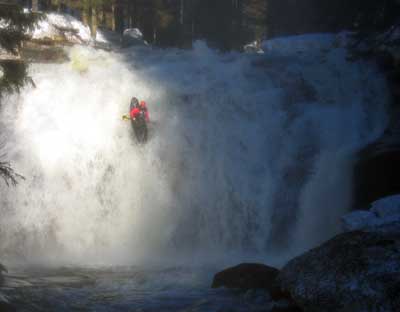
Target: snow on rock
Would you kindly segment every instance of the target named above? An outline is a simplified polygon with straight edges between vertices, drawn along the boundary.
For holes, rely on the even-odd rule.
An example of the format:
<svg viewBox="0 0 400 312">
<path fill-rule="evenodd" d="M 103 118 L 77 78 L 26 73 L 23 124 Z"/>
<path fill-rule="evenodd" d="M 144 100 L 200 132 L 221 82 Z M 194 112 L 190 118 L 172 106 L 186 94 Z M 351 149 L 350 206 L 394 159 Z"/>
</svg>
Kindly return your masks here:
<svg viewBox="0 0 400 312">
<path fill-rule="evenodd" d="M 375 213 L 378 217 L 389 222 L 396 221 L 400 221 L 400 195 L 393 195 L 395 196 L 386 197 L 382 199 L 375 201 L 372 205 L 371 211 Z"/>
<path fill-rule="evenodd" d="M 141 31 L 137 28 L 128 28 L 130 29 L 125 29 L 123 33 L 124 36 L 128 36 L 137 39 L 143 39 L 143 35 Z"/>
<path fill-rule="evenodd" d="M 256 53 L 263 54 L 264 52 L 260 45 L 258 41 L 255 41 L 245 45 L 243 48 L 245 52 L 250 53 Z"/>
<path fill-rule="evenodd" d="M 84 43 L 91 42 L 92 40 L 89 27 L 85 25 L 80 21 L 73 17 L 67 14 L 53 13 L 47 13 L 45 19 L 41 20 L 31 34 L 33 39 L 52 39 L 57 38 L 61 36 L 65 36 L 67 40 L 73 43 Z M 97 31 L 96 41 L 101 42 L 107 42 L 106 40 L 100 31 Z"/>
<path fill-rule="evenodd" d="M 400 222 L 400 195 L 393 195 L 395 196 L 386 197 L 382 199 L 375 201 L 369 211 L 355 211 L 346 215 L 342 217 L 342 223 L 345 231 L 353 231 L 358 230 L 373 231 L 377 230 L 380 226 Z"/>
<path fill-rule="evenodd" d="M 135 45 L 148 45 L 148 43 L 143 39 L 143 35 L 141 31 L 137 28 L 130 28 L 123 31 L 122 44 L 123 47 L 127 47 Z"/>
</svg>

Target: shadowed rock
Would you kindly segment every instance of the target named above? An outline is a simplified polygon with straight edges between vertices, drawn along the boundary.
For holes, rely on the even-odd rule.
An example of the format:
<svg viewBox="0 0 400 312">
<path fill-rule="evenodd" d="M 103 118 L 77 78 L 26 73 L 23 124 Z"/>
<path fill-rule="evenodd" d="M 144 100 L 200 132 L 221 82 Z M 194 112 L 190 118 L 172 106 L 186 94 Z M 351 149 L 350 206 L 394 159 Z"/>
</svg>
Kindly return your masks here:
<svg viewBox="0 0 400 312">
<path fill-rule="evenodd" d="M 349 311 L 400 311 L 400 222 L 396 225 L 392 224 L 379 227 L 373 232 L 350 232 L 339 235 L 322 245 L 290 261 L 282 270 L 278 278 L 282 288 L 288 291 L 297 304 L 306 311 L 344 312 Z"/>
<path fill-rule="evenodd" d="M 261 264 L 251 263 L 245 263 L 223 270 L 215 275 L 212 284 L 212 288 L 222 287 L 240 289 L 246 290 L 251 289 L 266 289 L 271 292 L 275 293 L 277 291 L 276 278 L 279 273 L 278 269 Z"/>
</svg>

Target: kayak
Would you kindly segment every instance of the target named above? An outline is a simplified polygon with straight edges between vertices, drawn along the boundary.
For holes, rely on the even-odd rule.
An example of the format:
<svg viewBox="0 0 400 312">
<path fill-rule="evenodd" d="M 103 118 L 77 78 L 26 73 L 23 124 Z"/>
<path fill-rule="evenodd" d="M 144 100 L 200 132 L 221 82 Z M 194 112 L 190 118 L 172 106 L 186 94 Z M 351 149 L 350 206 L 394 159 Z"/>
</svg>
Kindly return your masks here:
<svg viewBox="0 0 400 312">
<path fill-rule="evenodd" d="M 147 123 L 144 116 L 142 114 L 133 120 L 131 120 L 131 124 L 135 134 L 136 140 L 137 138 L 138 143 L 146 143 L 148 138 L 148 128 Z"/>
</svg>

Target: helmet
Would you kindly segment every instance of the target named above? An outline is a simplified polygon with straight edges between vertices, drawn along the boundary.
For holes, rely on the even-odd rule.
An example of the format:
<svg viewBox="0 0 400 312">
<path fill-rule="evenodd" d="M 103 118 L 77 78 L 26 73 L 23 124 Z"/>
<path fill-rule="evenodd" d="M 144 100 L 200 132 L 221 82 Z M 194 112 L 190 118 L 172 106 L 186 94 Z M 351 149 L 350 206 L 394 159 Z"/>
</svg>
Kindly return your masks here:
<svg viewBox="0 0 400 312">
<path fill-rule="evenodd" d="M 132 110 L 134 108 L 139 106 L 139 102 L 137 98 L 136 97 L 132 97 L 130 104 L 130 109 Z"/>
</svg>

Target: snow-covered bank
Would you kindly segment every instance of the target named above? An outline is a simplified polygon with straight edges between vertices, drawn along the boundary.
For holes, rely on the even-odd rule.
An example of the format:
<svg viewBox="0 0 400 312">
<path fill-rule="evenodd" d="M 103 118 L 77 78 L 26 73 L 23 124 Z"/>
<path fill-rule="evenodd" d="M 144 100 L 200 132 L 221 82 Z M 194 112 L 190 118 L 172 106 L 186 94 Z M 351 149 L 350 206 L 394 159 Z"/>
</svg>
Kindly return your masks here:
<svg viewBox="0 0 400 312">
<path fill-rule="evenodd" d="M 66 41 L 73 43 L 88 43 L 94 40 L 98 42 L 106 43 L 107 41 L 104 36 L 100 30 L 98 30 L 94 39 L 91 37 L 90 28 L 72 16 L 67 14 L 55 13 L 46 13 L 43 20 L 39 21 L 37 25 L 30 35 L 32 36 L 32 39 L 42 40 L 45 39 L 52 39 L 59 38 L 65 36 Z"/>
</svg>

